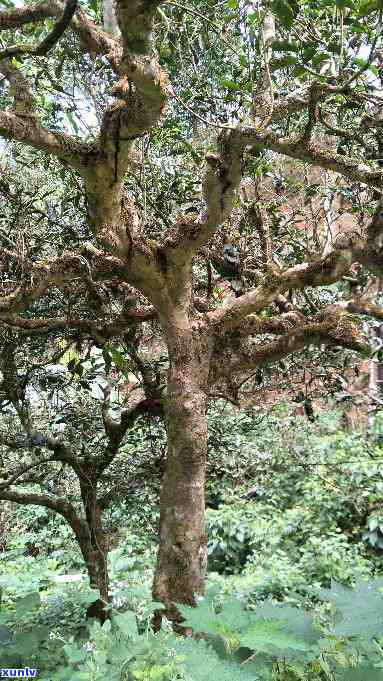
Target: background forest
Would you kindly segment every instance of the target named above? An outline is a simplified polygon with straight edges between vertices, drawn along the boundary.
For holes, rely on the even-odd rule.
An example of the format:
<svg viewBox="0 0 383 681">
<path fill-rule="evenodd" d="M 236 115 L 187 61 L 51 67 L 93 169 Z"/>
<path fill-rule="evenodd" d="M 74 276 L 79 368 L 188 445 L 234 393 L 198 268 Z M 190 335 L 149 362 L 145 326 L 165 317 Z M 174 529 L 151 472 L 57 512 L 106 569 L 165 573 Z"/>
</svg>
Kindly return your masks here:
<svg viewBox="0 0 383 681">
<path fill-rule="evenodd" d="M 381 0 L 195 0 L 187 4 L 170 0 L 57 0 L 38 2 L 0 1 L 0 668 L 34 668 L 45 681 L 94 681 L 105 678 L 130 681 L 233 681 L 378 681 L 383 678 L 383 488 L 382 305 L 383 249 L 383 44 Z"/>
</svg>

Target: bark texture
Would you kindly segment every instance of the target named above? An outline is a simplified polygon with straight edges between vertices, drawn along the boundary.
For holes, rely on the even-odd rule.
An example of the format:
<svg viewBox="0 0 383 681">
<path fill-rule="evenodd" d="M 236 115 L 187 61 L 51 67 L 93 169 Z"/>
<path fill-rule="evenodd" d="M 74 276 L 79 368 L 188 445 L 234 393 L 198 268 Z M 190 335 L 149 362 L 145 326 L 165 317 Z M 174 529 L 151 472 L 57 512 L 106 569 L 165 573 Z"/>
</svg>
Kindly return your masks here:
<svg viewBox="0 0 383 681">
<path fill-rule="evenodd" d="M 153 597 L 169 606 L 173 601 L 195 605 L 195 594 L 203 594 L 207 562 L 206 541 L 204 529 L 204 492 L 207 444 L 206 408 L 210 354 L 206 328 L 197 320 L 190 320 L 182 311 L 173 321 L 167 332 L 170 365 L 168 381 L 167 415 L 168 455 L 161 496 L 160 535 L 158 558 L 153 591 Z"/>
</svg>

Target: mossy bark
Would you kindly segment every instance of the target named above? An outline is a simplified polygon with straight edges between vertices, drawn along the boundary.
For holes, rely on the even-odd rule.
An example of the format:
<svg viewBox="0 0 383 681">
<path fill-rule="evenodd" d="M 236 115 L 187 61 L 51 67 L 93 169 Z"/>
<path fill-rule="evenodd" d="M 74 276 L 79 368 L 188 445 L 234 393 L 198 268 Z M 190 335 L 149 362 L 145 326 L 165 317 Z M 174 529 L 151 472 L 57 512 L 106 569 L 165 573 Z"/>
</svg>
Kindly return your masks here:
<svg viewBox="0 0 383 681">
<path fill-rule="evenodd" d="M 206 390 L 209 368 L 209 346 L 204 333 L 197 325 L 187 324 L 174 325 L 167 334 L 170 360 L 167 405 L 167 425 L 168 451 L 166 468 L 162 486 L 160 516 L 160 542 L 152 596 L 165 604 L 168 610 L 175 601 L 195 605 L 195 594 L 203 594 L 206 569 L 206 541 L 204 529 L 204 492 L 207 446 Z"/>
</svg>

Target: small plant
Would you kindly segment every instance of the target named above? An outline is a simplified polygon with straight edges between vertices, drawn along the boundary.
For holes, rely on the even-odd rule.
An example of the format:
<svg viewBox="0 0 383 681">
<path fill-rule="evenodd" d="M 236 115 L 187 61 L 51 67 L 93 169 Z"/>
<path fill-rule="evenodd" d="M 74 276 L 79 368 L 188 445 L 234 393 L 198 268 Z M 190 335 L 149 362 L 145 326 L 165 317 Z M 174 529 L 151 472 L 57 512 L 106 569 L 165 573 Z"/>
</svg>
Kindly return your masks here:
<svg viewBox="0 0 383 681">
<path fill-rule="evenodd" d="M 209 569 L 223 574 L 232 574 L 241 570 L 244 566 L 251 551 L 251 547 L 250 543 L 252 532 L 249 522 L 238 514 L 238 509 L 233 510 L 227 507 L 217 511 L 208 511 L 206 521 L 208 540 Z"/>
</svg>

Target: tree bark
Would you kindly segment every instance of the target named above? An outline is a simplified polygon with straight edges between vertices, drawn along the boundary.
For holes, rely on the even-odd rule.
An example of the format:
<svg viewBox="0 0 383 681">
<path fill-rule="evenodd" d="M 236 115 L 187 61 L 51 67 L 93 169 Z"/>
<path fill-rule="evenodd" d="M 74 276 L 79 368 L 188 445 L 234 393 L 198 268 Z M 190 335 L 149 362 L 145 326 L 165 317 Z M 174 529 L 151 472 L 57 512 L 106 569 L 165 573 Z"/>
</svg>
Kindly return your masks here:
<svg viewBox="0 0 383 681">
<path fill-rule="evenodd" d="M 115 6 L 114 0 L 103 0 L 102 4 L 103 12 L 103 26 L 105 31 L 112 34 L 119 36 L 120 34 L 118 23 L 116 15 Z"/>
<path fill-rule="evenodd" d="M 195 594 L 203 594 L 207 562 L 207 553 L 204 526 L 204 491 L 207 445 L 206 392 L 211 351 L 208 336 L 197 320 L 193 324 L 185 317 L 172 325 L 167 335 L 170 362 L 168 383 L 167 422 L 168 454 L 161 495 L 160 514 L 160 541 L 152 596 L 165 604 L 168 613 L 175 613 L 174 603 L 178 602 L 195 605 Z"/>
<path fill-rule="evenodd" d="M 80 480 L 81 494 L 86 516 L 88 530 L 88 534 L 87 538 L 83 537 L 80 546 L 87 568 L 91 588 L 98 589 L 100 596 L 100 602 L 99 619 L 104 620 L 108 617 L 107 611 L 103 610 L 109 603 L 109 582 L 107 561 L 108 549 L 108 543 L 106 534 L 102 526 L 101 514 L 102 510 L 97 500 L 97 496 L 96 485 L 89 479 L 86 484 Z"/>
</svg>

